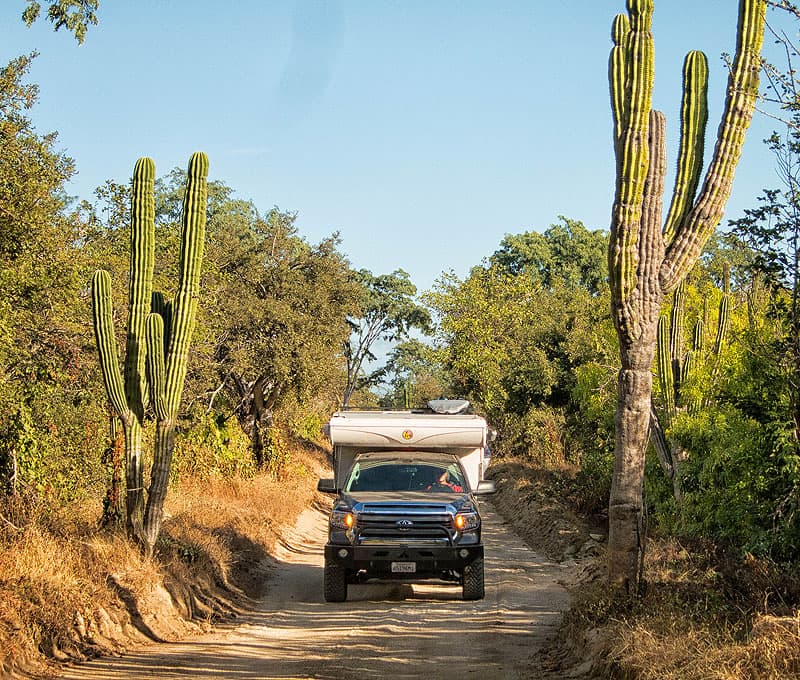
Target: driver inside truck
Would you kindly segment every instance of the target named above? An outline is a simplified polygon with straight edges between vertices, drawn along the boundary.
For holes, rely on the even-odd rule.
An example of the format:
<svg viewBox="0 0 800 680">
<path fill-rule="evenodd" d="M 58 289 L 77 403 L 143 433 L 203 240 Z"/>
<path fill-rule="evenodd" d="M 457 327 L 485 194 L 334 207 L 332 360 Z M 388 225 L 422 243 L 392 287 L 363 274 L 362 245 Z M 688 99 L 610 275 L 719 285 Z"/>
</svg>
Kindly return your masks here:
<svg viewBox="0 0 800 680">
<path fill-rule="evenodd" d="M 425 489 L 429 491 L 442 489 L 440 487 L 446 487 L 454 492 L 459 493 L 463 493 L 463 487 L 455 480 L 451 479 L 449 472 L 447 470 L 443 470 L 441 475 L 431 484 Z"/>
</svg>

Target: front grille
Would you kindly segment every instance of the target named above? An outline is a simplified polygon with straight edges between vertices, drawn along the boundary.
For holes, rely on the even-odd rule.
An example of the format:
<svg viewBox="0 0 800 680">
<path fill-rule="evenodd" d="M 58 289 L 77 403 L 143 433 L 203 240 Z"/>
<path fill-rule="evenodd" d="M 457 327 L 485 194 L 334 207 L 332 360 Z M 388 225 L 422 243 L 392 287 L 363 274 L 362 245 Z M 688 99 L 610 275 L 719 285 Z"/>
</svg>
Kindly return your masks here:
<svg viewBox="0 0 800 680">
<path fill-rule="evenodd" d="M 370 542 L 380 538 L 401 541 L 405 539 L 416 541 L 427 540 L 438 542 L 444 539 L 450 541 L 453 522 L 452 515 L 440 505 L 420 506 L 416 505 L 412 508 L 400 505 L 365 505 L 357 517 L 357 527 L 359 540 Z M 411 522 L 411 525 L 403 526 L 397 523 Z"/>
</svg>

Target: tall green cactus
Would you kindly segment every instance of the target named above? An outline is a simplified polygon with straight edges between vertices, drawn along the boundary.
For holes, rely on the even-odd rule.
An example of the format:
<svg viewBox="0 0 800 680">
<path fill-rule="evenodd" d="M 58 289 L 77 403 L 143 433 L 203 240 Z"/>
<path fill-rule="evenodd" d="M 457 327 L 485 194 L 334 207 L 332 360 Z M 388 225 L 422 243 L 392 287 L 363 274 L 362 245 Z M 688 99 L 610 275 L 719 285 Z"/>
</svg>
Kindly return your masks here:
<svg viewBox="0 0 800 680">
<path fill-rule="evenodd" d="M 652 372 L 663 295 L 676 287 L 694 264 L 704 244 L 721 219 L 757 96 L 761 46 L 763 41 L 766 0 L 740 0 L 736 50 L 729 76 L 726 102 L 714 152 L 699 192 L 707 108 L 707 61 L 700 51 L 689 53 L 684 64 L 678 168 L 666 224 L 660 225 L 665 166 L 665 116 L 651 108 L 654 73 L 654 45 L 651 29 L 654 0 L 627 0 L 627 15 L 618 15 L 613 21 L 609 76 L 617 176 L 610 230 L 609 263 L 612 314 L 620 342 L 621 369 L 618 386 L 615 465 L 609 509 L 609 580 L 632 593 L 638 590 L 643 551 L 642 502 L 644 462 L 651 412 Z M 681 380 L 673 373 L 673 382 Z"/>
<path fill-rule="evenodd" d="M 132 187 L 131 216 L 131 246 L 129 292 L 129 310 L 124 377 L 120 375 L 118 350 L 114 334 L 110 276 L 102 269 L 94 274 L 92 285 L 94 326 L 103 378 L 109 398 L 123 425 L 126 445 L 126 512 L 128 531 L 150 554 L 158 536 L 167 488 L 178 412 L 187 367 L 188 353 L 195 323 L 205 234 L 208 161 L 204 153 L 194 153 L 189 162 L 187 184 L 183 207 L 179 283 L 175 302 L 166 302 L 162 294 L 152 291 L 155 228 L 154 207 L 155 166 L 152 160 L 142 157 L 135 166 Z M 142 429 L 149 406 L 156 417 L 155 449 L 146 502 L 143 486 Z"/>
</svg>

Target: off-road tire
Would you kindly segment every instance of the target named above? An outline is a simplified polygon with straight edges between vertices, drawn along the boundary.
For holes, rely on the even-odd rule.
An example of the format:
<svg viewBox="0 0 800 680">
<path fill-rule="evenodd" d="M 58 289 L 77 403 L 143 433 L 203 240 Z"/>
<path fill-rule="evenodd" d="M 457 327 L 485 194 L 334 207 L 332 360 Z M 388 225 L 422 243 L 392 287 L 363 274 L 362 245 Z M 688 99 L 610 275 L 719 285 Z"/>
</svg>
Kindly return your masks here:
<svg viewBox="0 0 800 680">
<path fill-rule="evenodd" d="M 342 602 L 346 600 L 347 596 L 347 587 L 346 572 L 345 568 L 337 564 L 330 564 L 326 563 L 324 569 L 323 586 L 325 602 Z"/>
<path fill-rule="evenodd" d="M 476 600 L 483 599 L 485 595 L 484 584 L 484 562 L 483 558 L 478 558 L 465 568 L 462 578 L 462 596 L 464 600 Z"/>
</svg>

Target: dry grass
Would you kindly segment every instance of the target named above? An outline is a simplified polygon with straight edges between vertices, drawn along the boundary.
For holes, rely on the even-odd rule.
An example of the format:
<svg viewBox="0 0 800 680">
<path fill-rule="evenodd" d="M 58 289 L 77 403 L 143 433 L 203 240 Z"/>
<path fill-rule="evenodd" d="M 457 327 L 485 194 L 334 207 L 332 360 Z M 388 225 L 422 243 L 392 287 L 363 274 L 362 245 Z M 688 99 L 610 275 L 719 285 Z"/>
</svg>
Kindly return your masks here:
<svg viewBox="0 0 800 680">
<path fill-rule="evenodd" d="M 618 677 L 652 680 L 780 680 L 800 677 L 800 635 L 797 630 L 800 623 L 797 613 L 791 617 L 776 617 L 760 614 L 745 640 L 740 641 L 735 629 L 717 628 L 688 621 L 677 612 L 660 612 L 643 621 L 614 624 L 608 634 L 612 642 L 608 651 L 608 668 Z"/>
<path fill-rule="evenodd" d="M 234 615 L 263 592 L 267 574 L 263 566 L 281 533 L 313 499 L 316 479 L 323 461 L 320 453 L 296 447 L 280 481 L 260 474 L 251 479 L 186 478 L 169 492 L 163 531 L 153 559 L 146 559 L 122 532 L 99 529 L 100 502 L 73 505 L 57 512 L 7 499 L 0 512 L 0 677 L 19 670 L 40 671 L 54 660 L 79 659 L 121 650 L 147 639 L 173 639 L 199 628 L 197 624 Z"/>
<path fill-rule="evenodd" d="M 642 600 L 634 603 L 610 595 L 604 583 L 584 584 L 577 592 L 563 632 L 577 642 L 578 651 L 594 659 L 594 672 L 603 677 L 643 680 L 769 680 L 800 678 L 800 622 L 795 575 L 749 556 L 743 559 L 733 559 L 707 543 L 685 547 L 673 539 L 661 542 L 651 541 L 646 574 L 648 585 Z"/>
</svg>

